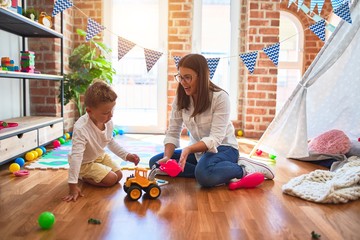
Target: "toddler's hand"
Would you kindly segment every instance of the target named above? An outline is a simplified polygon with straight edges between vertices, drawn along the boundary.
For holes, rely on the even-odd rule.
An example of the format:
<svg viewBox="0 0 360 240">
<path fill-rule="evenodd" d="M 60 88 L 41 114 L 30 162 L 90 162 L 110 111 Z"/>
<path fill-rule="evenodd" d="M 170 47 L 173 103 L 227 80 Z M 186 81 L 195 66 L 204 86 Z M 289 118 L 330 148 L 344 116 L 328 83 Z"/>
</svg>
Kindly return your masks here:
<svg viewBox="0 0 360 240">
<path fill-rule="evenodd" d="M 137 166 L 140 161 L 140 159 L 138 155 L 134 154 L 128 154 L 127 157 L 127 161 L 133 162 L 136 166 Z"/>
</svg>

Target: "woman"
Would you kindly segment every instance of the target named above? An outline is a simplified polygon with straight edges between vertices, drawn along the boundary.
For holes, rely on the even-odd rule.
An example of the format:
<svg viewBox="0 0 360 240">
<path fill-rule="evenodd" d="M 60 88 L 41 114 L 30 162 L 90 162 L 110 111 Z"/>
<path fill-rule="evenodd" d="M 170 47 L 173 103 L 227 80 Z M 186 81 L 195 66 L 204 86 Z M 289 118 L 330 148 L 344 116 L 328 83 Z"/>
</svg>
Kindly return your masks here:
<svg viewBox="0 0 360 240">
<path fill-rule="evenodd" d="M 236 178 L 240 179 L 248 173 L 253 172 L 262 172 L 270 178 L 273 174 L 266 166 L 249 160 L 241 160 L 239 165 L 238 161 L 239 157 L 238 144 L 235 135 L 234 128 L 230 120 L 230 103 L 228 94 L 222 89 L 210 81 L 208 64 L 206 60 L 202 55 L 196 54 L 190 54 L 181 58 L 178 64 L 178 74 L 174 75 L 178 83 L 177 94 L 172 105 L 172 110 L 169 125 L 164 142 L 165 146 L 164 153 L 159 154 L 151 158 L 149 164 L 151 168 L 157 162 L 165 162 L 170 159 L 175 159 L 179 164 L 183 171 L 177 176 L 184 177 L 195 177 L 199 184 L 204 187 L 210 187 L 228 183 L 231 179 Z M 188 146 L 182 149 L 176 149 L 180 144 L 180 135 L 184 124 L 187 129 L 189 130 L 190 142 Z"/>
</svg>

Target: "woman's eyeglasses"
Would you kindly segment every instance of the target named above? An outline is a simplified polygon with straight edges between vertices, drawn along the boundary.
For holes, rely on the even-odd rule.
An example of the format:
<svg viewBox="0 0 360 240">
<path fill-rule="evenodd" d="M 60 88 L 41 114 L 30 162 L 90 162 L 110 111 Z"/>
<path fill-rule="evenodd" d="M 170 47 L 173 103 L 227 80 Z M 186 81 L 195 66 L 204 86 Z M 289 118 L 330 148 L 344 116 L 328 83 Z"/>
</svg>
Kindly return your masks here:
<svg viewBox="0 0 360 240">
<path fill-rule="evenodd" d="M 181 81 L 185 81 L 186 83 L 190 83 L 192 80 L 192 75 L 188 75 L 182 76 L 179 74 L 175 74 L 174 77 L 177 82 L 181 83 Z"/>
</svg>

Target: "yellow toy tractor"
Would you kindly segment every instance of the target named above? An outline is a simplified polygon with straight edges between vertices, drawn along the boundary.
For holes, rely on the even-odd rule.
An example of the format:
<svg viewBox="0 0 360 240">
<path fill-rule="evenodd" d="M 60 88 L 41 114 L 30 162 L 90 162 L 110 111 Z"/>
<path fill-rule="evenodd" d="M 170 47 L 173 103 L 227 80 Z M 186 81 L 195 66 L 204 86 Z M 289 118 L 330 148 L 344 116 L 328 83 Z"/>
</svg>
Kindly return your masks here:
<svg viewBox="0 0 360 240">
<path fill-rule="evenodd" d="M 126 181 L 123 186 L 124 191 L 125 191 L 130 199 L 135 201 L 139 199 L 142 195 L 142 190 L 146 192 L 146 193 L 150 199 L 155 199 L 160 196 L 161 192 L 161 190 L 157 183 L 155 179 L 155 175 L 156 173 L 154 171 L 150 172 L 149 177 L 148 179 L 147 174 L 147 169 L 141 168 L 136 168 L 135 170 L 135 174 L 133 174 L 128 177 L 127 177 Z"/>
</svg>

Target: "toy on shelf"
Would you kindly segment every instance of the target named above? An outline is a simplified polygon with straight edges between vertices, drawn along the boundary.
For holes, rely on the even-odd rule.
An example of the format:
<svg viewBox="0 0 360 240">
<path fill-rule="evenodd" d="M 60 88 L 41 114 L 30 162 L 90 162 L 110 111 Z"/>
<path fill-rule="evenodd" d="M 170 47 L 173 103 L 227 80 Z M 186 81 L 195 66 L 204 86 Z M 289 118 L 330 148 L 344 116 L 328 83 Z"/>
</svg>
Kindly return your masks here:
<svg viewBox="0 0 360 240">
<path fill-rule="evenodd" d="M 8 71 L 12 71 L 19 72 L 19 66 L 17 66 L 14 64 L 14 60 L 12 60 L 8 57 L 2 57 L 1 60 L 1 70 Z"/>
<path fill-rule="evenodd" d="M 35 53 L 31 51 L 21 51 L 21 72 L 35 73 Z"/>
<path fill-rule="evenodd" d="M 18 123 L 11 123 L 3 121 L 0 121 L 0 130 L 4 128 L 17 127 L 18 125 Z"/>
<path fill-rule="evenodd" d="M 149 174 L 149 179 L 147 176 L 147 171 L 149 170 L 142 168 L 136 168 L 135 170 L 135 174 L 133 174 L 128 177 L 127 177 L 126 181 L 123 186 L 124 191 L 128 194 L 127 195 L 130 199 L 135 201 L 139 199 L 142 195 L 142 191 L 146 192 L 150 199 L 155 199 L 159 197 L 161 193 L 161 190 L 157 183 L 155 177 L 154 179 L 154 175 Z"/>
<path fill-rule="evenodd" d="M 48 16 L 46 12 L 41 12 L 39 16 L 38 22 L 43 25 L 49 28 L 53 27 L 52 26 L 52 20 L 51 16 Z"/>
</svg>

